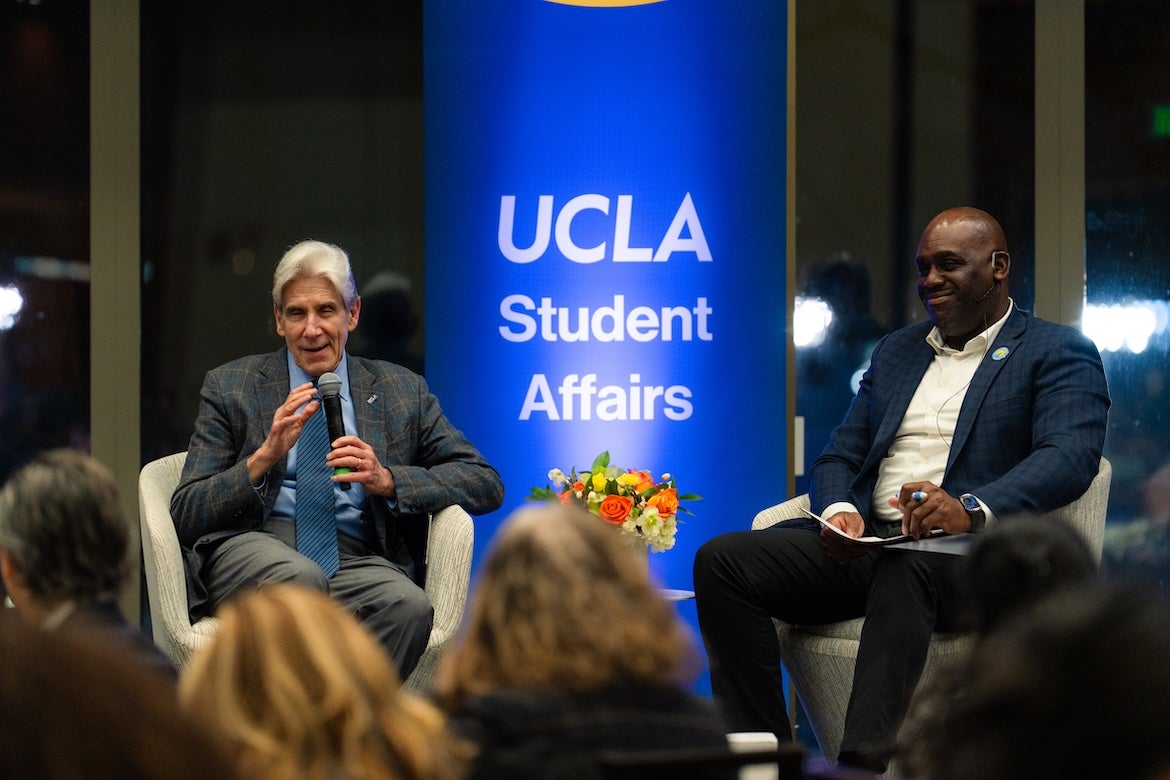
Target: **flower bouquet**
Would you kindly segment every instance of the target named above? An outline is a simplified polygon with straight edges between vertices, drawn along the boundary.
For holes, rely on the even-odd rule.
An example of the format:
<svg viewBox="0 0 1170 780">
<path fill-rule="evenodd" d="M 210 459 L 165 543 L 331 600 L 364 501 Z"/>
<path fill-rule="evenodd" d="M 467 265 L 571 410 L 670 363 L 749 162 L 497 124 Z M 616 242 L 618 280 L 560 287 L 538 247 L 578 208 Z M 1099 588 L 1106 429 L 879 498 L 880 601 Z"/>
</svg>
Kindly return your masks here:
<svg viewBox="0 0 1170 780">
<path fill-rule="evenodd" d="M 597 456 L 589 470 L 580 474 L 574 469 L 567 475 L 557 467 L 547 472 L 551 486 L 532 488 L 527 500 L 558 500 L 564 504 L 575 503 L 617 528 L 632 543 L 643 544 L 658 553 L 674 547 L 679 513 L 694 514 L 678 503 L 687 500 L 700 500 L 701 496 L 693 494 L 679 495 L 673 477 L 665 473 L 656 482 L 647 470 L 623 469 L 610 464 L 610 454 L 606 451 Z"/>
</svg>

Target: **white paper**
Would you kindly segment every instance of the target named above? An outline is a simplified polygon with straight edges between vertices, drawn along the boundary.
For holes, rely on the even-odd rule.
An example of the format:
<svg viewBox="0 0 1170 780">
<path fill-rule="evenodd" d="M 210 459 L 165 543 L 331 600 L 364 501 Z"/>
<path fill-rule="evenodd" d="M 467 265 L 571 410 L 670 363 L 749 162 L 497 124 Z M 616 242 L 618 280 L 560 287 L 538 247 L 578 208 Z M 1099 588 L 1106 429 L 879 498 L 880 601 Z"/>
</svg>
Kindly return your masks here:
<svg viewBox="0 0 1170 780">
<path fill-rule="evenodd" d="M 845 539 L 859 544 L 880 546 L 910 543 L 921 541 L 934 541 L 929 539 L 917 540 L 907 534 L 902 534 L 886 538 L 874 536 L 852 537 L 823 518 L 807 509 L 804 509 L 805 513 L 825 527 L 836 533 Z M 929 536 L 933 537 L 945 535 L 941 528 L 929 531 Z"/>
</svg>

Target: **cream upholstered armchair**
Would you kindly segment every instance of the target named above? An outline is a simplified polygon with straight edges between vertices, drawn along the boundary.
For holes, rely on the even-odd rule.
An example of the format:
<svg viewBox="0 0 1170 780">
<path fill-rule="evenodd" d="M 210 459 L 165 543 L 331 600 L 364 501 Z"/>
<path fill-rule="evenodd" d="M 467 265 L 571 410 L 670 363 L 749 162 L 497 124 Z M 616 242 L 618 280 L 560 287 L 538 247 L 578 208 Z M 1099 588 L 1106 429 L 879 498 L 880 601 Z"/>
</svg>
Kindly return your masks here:
<svg viewBox="0 0 1170 780">
<path fill-rule="evenodd" d="M 847 621 L 818 625 L 793 625 L 775 619 L 781 650 L 781 659 L 789 674 L 790 685 L 803 704 L 821 752 L 829 761 L 835 761 L 843 735 L 845 715 L 852 684 L 863 617 Z M 1098 473 L 1084 494 L 1075 501 L 1046 515 L 1069 522 L 1084 535 L 1095 558 L 1099 561 L 1101 556 L 1111 473 L 1111 464 L 1102 457 Z M 923 672 L 924 679 L 939 665 L 968 650 L 972 642 L 969 636 L 958 634 L 936 633 L 932 638 Z M 761 511 L 752 522 L 753 531 L 767 528 L 782 520 L 805 517 L 804 511 L 810 507 L 807 493 Z"/>
<path fill-rule="evenodd" d="M 186 457 L 185 451 L 147 463 L 142 469 L 139 480 L 139 503 L 144 569 L 154 641 L 179 668 L 215 635 L 217 619 L 205 616 L 192 625 L 189 616 L 183 561 L 175 527 L 169 511 L 171 496 L 178 483 Z M 409 689 L 420 692 L 430 688 L 443 652 L 451 642 L 462 620 L 469 584 L 474 534 L 471 518 L 460 506 L 450 506 L 432 516 L 428 540 L 425 590 L 434 608 L 434 621 L 427 648 L 404 685 Z"/>
</svg>

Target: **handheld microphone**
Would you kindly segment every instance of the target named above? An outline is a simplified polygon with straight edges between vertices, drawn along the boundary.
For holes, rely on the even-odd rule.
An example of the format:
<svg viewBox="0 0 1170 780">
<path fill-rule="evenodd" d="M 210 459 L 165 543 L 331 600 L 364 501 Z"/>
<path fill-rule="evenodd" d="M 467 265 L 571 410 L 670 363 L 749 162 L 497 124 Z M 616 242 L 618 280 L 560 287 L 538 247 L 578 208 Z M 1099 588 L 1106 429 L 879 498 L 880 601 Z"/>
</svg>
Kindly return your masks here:
<svg viewBox="0 0 1170 780">
<path fill-rule="evenodd" d="M 317 387 L 322 399 L 330 441 L 345 435 L 344 422 L 340 397 L 340 392 L 342 384 L 340 377 L 331 371 L 322 374 L 318 381 Z M 333 470 L 335 475 L 350 473 L 351 469 L 344 467 L 338 467 Z M 342 482 L 338 484 L 342 490 L 351 490 L 351 482 Z"/>
</svg>

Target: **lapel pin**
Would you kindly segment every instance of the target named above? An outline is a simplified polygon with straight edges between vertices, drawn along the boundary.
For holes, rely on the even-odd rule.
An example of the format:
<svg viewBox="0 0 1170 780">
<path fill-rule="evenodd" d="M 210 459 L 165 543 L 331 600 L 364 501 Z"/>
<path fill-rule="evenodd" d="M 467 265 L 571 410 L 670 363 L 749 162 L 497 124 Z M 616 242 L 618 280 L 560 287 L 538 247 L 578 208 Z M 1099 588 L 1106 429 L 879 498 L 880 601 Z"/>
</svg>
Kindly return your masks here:
<svg viewBox="0 0 1170 780">
<path fill-rule="evenodd" d="M 995 361 L 1000 361 L 1007 357 L 1009 353 L 1009 349 L 1005 347 L 1001 347 L 992 352 L 992 359 Z"/>
<path fill-rule="evenodd" d="M 366 401 L 367 404 L 373 404 L 377 398 L 377 394 L 372 394 Z"/>
</svg>

